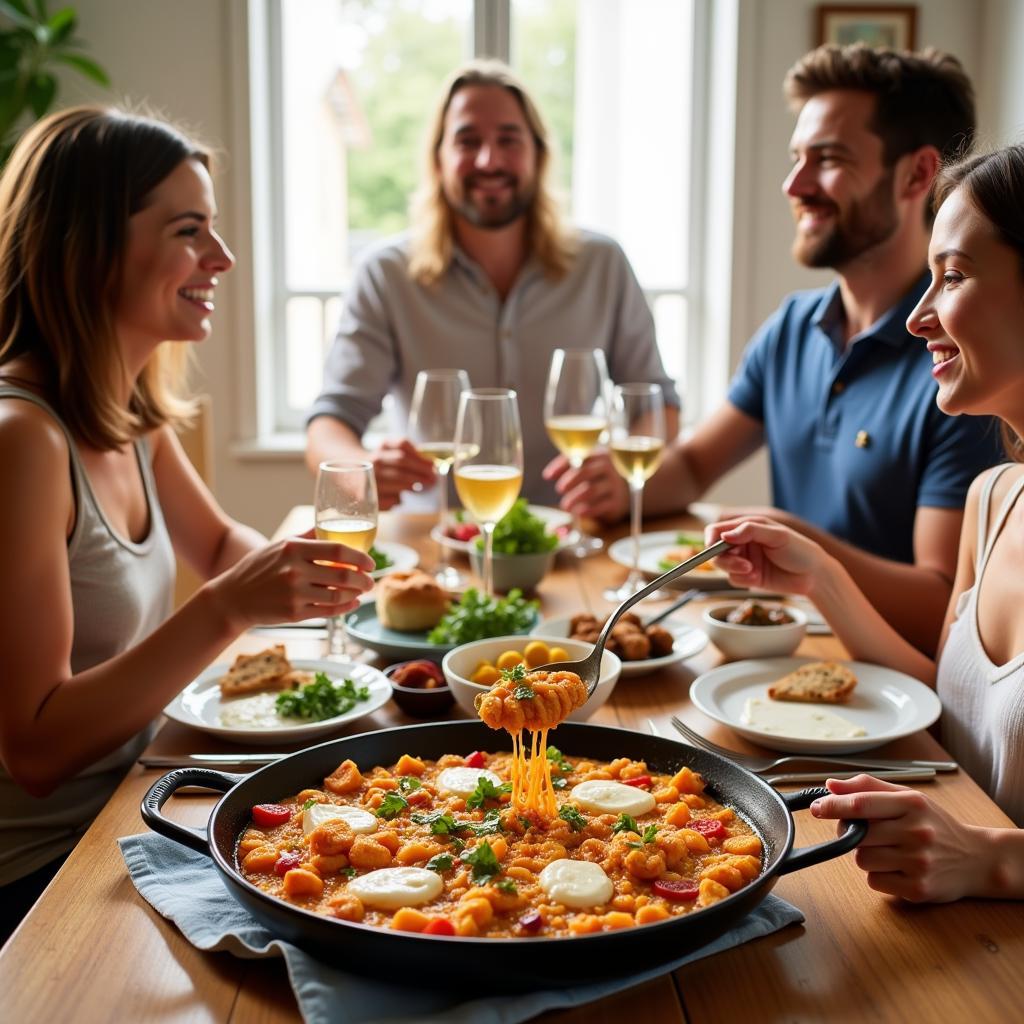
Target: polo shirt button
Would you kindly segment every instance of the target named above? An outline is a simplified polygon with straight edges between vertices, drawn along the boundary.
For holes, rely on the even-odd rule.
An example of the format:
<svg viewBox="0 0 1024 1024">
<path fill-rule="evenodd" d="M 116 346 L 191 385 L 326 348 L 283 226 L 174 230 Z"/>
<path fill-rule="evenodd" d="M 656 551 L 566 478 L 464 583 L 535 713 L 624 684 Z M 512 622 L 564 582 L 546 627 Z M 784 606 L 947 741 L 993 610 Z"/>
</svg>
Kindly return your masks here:
<svg viewBox="0 0 1024 1024">
<path fill-rule="evenodd" d="M 835 381 L 832 387 L 832 394 L 837 395 L 841 395 L 845 390 L 845 384 L 841 381 Z"/>
<path fill-rule="evenodd" d="M 862 449 L 868 448 L 870 446 L 871 440 L 870 436 L 867 431 L 861 430 L 857 432 L 855 439 L 855 446 Z"/>
</svg>

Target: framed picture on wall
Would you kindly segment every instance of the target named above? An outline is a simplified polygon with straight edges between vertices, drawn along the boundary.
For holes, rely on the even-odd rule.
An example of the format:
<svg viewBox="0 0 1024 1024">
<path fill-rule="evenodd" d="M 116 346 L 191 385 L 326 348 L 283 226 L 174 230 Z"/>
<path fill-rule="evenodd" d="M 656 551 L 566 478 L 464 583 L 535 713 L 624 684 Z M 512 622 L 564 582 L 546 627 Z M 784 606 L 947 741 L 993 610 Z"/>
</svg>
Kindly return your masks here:
<svg viewBox="0 0 1024 1024">
<path fill-rule="evenodd" d="M 816 8 L 817 24 L 817 45 L 828 44 L 846 45 L 861 42 L 873 47 L 883 47 L 900 50 L 913 50 L 916 43 L 916 28 L 917 4 L 889 5 L 863 5 L 821 4 Z"/>
</svg>

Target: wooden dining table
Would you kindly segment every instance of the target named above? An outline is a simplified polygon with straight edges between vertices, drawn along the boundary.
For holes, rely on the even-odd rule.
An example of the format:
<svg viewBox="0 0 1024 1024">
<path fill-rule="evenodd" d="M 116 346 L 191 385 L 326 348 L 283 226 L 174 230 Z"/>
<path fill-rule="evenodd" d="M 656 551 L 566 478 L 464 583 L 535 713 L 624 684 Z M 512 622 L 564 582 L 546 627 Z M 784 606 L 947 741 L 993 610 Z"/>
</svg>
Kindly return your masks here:
<svg viewBox="0 0 1024 1024">
<path fill-rule="evenodd" d="M 547 1013 L 537 1019 L 564 1024 L 618 1024 L 627 1019 L 653 1024 L 758 1024 L 762 1022 L 966 1021 L 1007 1023 L 1024 1019 L 1024 903 L 974 900 L 942 905 L 914 905 L 871 891 L 851 854 L 780 878 L 773 891 L 801 909 L 807 920 L 583 1007 Z M 162 771 L 135 765 L 0 955 L 1 1019 L 12 1023 L 73 1021 L 164 1022 L 204 1021 L 267 1024 L 300 1020 L 282 959 L 241 960 L 227 953 L 201 953 L 142 899 L 131 882 L 115 839 L 146 831 L 139 813 L 140 800 Z M 694 677 L 719 665 L 723 659 L 711 644 L 695 657 L 643 676 L 623 678 L 592 722 L 671 736 L 670 715 L 676 715 L 710 739 L 740 752 L 758 749 L 692 707 L 688 692 Z M 609 610 L 601 591 L 622 581 L 626 570 L 603 554 L 579 561 L 562 554 L 537 591 L 544 617 Z M 1011 822 L 963 771 L 943 773 L 921 787 L 958 819 L 978 825 L 1011 827 Z M 306 628 L 283 628 L 244 635 L 225 652 L 225 657 L 283 641 L 292 657 L 320 657 L 325 647 L 322 633 Z M 167 720 L 145 753 L 172 757 L 240 749 L 179 723 Z M 383 514 L 379 538 L 412 546 L 428 567 L 438 558 L 427 515 Z M 879 757 L 941 759 L 949 757 L 929 732 L 921 731 L 874 751 Z M 218 796 L 205 793 L 176 797 L 164 807 L 168 816 L 189 825 L 204 825 Z M 342 736 L 413 722 L 391 702 L 345 729 Z M 797 813 L 797 846 L 831 839 L 836 824 Z M 843 648 L 833 636 L 807 636 L 797 653 L 822 658 L 844 657 Z M 311 525 L 312 509 L 298 506 L 277 532 L 301 531 Z M 677 614 L 695 624 L 705 603 L 698 599 Z M 672 519 L 646 524 L 651 529 L 673 529 L 691 522 Z M 615 965 L 598 964 L 594 974 L 605 976 Z M 604 534 L 609 541 L 623 534 L 622 529 Z"/>
</svg>

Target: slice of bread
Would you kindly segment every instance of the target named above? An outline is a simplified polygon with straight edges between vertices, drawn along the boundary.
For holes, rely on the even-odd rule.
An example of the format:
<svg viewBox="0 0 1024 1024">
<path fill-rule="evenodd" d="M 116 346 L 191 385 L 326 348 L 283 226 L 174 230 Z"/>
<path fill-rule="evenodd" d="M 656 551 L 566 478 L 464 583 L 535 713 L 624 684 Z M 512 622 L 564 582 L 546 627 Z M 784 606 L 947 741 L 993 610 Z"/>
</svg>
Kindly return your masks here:
<svg viewBox="0 0 1024 1024">
<path fill-rule="evenodd" d="M 293 671 L 283 645 L 276 645 L 270 648 L 252 655 L 238 655 L 227 674 L 220 679 L 220 689 L 223 697 L 231 697 L 268 690 L 287 689 L 292 688 L 297 684 L 288 675 Z"/>
<path fill-rule="evenodd" d="M 823 703 L 844 703 L 848 701 L 857 683 L 856 675 L 844 665 L 833 662 L 817 662 L 804 665 L 773 683 L 767 691 L 771 699 L 783 701 Z"/>
</svg>

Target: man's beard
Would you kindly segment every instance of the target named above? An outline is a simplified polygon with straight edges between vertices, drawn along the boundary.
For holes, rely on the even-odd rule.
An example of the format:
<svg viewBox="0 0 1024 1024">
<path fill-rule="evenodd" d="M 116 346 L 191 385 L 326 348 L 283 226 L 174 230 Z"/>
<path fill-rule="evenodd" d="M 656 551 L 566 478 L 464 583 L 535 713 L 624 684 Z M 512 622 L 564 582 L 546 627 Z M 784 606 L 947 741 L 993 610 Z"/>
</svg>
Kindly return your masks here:
<svg viewBox="0 0 1024 1024">
<path fill-rule="evenodd" d="M 793 257 L 807 267 L 839 269 L 872 248 L 890 238 L 899 224 L 892 195 L 892 186 L 895 172 L 891 168 L 865 198 L 851 204 L 845 215 L 841 215 L 826 234 L 815 237 L 807 236 L 798 231 L 792 247 Z M 835 212 L 836 204 L 826 201 L 801 201 L 804 207 L 826 206 Z"/>
<path fill-rule="evenodd" d="M 535 187 L 523 189 L 517 187 L 517 179 L 507 176 L 502 176 L 513 185 L 512 197 L 500 204 L 484 202 L 479 205 L 470 198 L 476 175 L 472 175 L 463 180 L 461 201 L 453 202 L 450 197 L 445 196 L 452 210 L 473 225 L 488 230 L 496 230 L 506 227 L 526 214 L 533 204 L 535 196 Z"/>
</svg>

